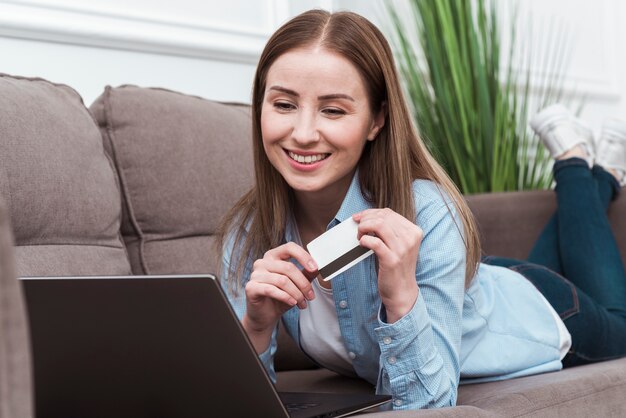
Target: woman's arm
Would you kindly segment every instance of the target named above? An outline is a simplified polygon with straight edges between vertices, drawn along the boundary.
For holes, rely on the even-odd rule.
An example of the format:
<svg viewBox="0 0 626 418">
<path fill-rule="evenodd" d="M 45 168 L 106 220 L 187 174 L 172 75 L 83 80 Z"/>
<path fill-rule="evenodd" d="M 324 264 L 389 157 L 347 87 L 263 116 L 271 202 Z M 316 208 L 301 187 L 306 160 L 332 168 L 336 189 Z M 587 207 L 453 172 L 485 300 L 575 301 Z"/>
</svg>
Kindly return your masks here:
<svg viewBox="0 0 626 418">
<path fill-rule="evenodd" d="M 376 330 L 381 351 L 379 376 L 377 390 L 381 393 L 390 393 L 394 398 L 394 409 L 412 409 L 455 405 L 459 378 L 459 358 L 462 329 L 462 313 L 464 293 L 465 249 L 461 232 L 462 224 L 450 203 L 450 207 L 440 200 L 428 205 L 418 216 L 417 222 L 420 226 L 423 237 L 418 247 L 418 260 L 413 269 L 412 281 L 420 290 L 408 312 L 399 318 L 390 316 L 386 306 L 389 302 L 381 295 L 382 301 L 379 318 L 379 326 Z M 380 270 L 384 267 L 378 252 Z M 408 281 L 399 287 L 404 290 L 408 285 Z M 389 219 L 383 223 L 388 225 L 394 221 Z M 379 292 L 381 286 L 379 276 Z"/>
<path fill-rule="evenodd" d="M 273 382 L 277 381 L 273 365 L 273 358 L 276 351 L 276 338 L 278 322 L 283 313 L 295 306 L 306 308 L 306 301 L 315 298 L 309 280 L 304 274 L 317 273 L 317 267 L 308 253 L 295 243 L 287 243 L 266 252 L 263 258 L 255 261 L 251 268 L 246 269 L 246 278 L 243 282 L 243 289 L 239 289 L 235 294 L 227 289 L 226 293 L 235 312 Z M 224 252 L 222 271 L 226 274 L 234 274 L 230 269 L 234 245 L 230 244 Z M 295 259 L 309 270 L 303 273 L 290 260 Z M 223 286 L 228 281 L 222 281 Z"/>
</svg>

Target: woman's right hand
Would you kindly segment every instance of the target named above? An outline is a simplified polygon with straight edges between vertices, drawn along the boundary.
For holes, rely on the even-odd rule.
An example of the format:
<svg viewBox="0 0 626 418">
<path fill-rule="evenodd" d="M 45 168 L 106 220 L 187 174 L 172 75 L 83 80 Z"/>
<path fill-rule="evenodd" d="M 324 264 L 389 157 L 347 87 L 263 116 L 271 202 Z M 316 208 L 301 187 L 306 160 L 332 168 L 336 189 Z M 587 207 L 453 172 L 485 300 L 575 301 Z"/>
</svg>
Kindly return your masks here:
<svg viewBox="0 0 626 418">
<path fill-rule="evenodd" d="M 296 305 L 301 309 L 305 309 L 307 305 L 306 300 L 313 300 L 315 296 L 310 281 L 317 276 L 317 265 L 310 255 L 301 247 L 293 242 L 289 242 L 266 252 L 263 258 L 255 261 L 250 278 L 245 287 L 246 301 L 246 311 L 242 323 L 258 354 L 264 352 L 269 345 L 272 333 L 282 314 Z M 295 264 L 290 261 L 292 258 L 296 260 L 305 268 L 302 272 Z"/>
</svg>

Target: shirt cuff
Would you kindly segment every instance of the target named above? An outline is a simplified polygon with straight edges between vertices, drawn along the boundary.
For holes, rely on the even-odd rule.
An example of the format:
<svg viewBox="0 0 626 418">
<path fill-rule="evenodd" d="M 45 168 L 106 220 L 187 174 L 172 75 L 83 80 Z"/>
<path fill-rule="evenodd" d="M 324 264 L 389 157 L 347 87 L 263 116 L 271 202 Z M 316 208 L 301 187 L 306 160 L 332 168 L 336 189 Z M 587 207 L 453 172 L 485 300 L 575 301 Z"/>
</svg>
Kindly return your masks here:
<svg viewBox="0 0 626 418">
<path fill-rule="evenodd" d="M 269 365 L 269 364 L 271 361 L 272 356 L 271 353 L 271 343 L 266 350 L 260 354 L 259 353 L 259 358 L 264 365 Z"/>
<path fill-rule="evenodd" d="M 433 335 L 429 316 L 423 299 L 420 294 L 411 310 L 404 316 L 392 324 L 385 323 L 381 318 L 384 307 L 379 310 L 379 326 L 375 329 L 381 352 L 381 361 L 391 380 L 395 378 L 420 369 L 422 365 L 431 361 L 435 349 Z"/>
<path fill-rule="evenodd" d="M 271 341 L 267 349 L 263 352 L 258 355 L 259 359 L 262 363 L 266 370 L 271 380 L 275 385 L 276 381 L 276 374 L 274 368 L 273 360 L 276 350 L 275 337 L 273 336 Z M 276 331 L 273 332 L 276 333 Z"/>
</svg>

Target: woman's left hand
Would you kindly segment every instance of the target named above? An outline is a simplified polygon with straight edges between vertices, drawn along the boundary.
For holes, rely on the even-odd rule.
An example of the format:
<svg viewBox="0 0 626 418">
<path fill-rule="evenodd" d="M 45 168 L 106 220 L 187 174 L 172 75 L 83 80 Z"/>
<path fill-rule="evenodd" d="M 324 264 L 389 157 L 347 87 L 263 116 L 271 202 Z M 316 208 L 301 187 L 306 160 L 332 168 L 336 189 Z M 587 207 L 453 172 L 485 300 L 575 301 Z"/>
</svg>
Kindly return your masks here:
<svg viewBox="0 0 626 418">
<path fill-rule="evenodd" d="M 352 216 L 358 224 L 358 238 L 361 246 L 374 250 L 379 262 L 378 281 L 378 287 L 382 302 L 385 307 L 388 323 L 393 323 L 408 313 L 415 304 L 419 291 L 415 276 L 416 272 L 416 266 L 419 250 L 423 237 L 423 232 L 417 225 L 390 209 L 370 209 L 357 213 Z"/>
</svg>

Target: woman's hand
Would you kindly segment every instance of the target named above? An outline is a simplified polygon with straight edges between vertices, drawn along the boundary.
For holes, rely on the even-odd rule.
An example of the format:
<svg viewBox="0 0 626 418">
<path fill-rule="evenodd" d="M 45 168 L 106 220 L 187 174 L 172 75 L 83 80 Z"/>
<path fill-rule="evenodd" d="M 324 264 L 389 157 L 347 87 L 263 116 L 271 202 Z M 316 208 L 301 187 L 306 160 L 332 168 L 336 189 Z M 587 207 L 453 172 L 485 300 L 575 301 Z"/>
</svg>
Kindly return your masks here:
<svg viewBox="0 0 626 418">
<path fill-rule="evenodd" d="M 307 308 L 306 300 L 311 300 L 315 297 L 311 284 L 311 279 L 317 276 L 317 265 L 310 255 L 301 246 L 291 242 L 265 252 L 263 259 L 255 260 L 249 282 L 245 285 L 246 301 L 247 305 L 242 324 L 258 353 L 265 351 L 269 345 L 272 333 L 282 314 L 296 305 L 302 309 Z M 289 260 L 293 258 L 303 266 L 305 270 L 301 271 Z"/>
<path fill-rule="evenodd" d="M 374 250 L 379 262 L 378 287 L 382 302 L 385 307 L 388 323 L 393 323 L 404 316 L 411 310 L 417 299 L 419 291 L 416 280 L 416 265 L 420 246 L 423 236 L 423 232 L 417 225 L 390 209 L 370 209 L 354 214 L 353 219 L 359 224 L 358 231 L 358 237 L 361 246 Z"/>
</svg>

